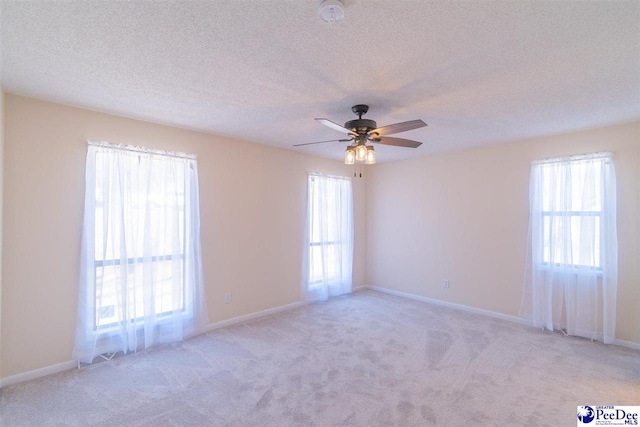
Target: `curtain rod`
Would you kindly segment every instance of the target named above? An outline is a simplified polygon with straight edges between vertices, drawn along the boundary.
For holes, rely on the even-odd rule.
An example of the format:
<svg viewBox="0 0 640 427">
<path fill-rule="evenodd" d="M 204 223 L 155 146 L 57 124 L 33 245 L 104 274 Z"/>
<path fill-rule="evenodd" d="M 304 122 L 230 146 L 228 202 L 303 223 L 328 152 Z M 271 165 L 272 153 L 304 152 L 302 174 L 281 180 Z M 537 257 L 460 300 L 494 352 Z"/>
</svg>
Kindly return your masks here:
<svg viewBox="0 0 640 427">
<path fill-rule="evenodd" d="M 311 176 L 315 176 L 329 178 L 346 180 L 350 180 L 353 178 L 346 176 L 341 176 L 325 174 L 317 172 L 309 172 L 307 173 Z"/>
<path fill-rule="evenodd" d="M 146 154 L 155 155 L 173 158 L 178 158 L 192 160 L 196 160 L 197 156 L 194 154 L 190 154 L 181 152 L 152 149 L 130 145 L 118 144 L 112 144 L 106 141 L 94 141 L 87 138 L 87 144 L 93 146 L 132 152 L 142 154 Z"/>
<path fill-rule="evenodd" d="M 612 159 L 613 156 L 611 152 L 597 152 L 599 153 L 594 153 L 570 156 L 551 158 L 545 159 L 535 160 L 530 163 L 533 165 L 540 164 L 544 164 L 559 163 L 577 161 L 595 159 Z"/>
</svg>

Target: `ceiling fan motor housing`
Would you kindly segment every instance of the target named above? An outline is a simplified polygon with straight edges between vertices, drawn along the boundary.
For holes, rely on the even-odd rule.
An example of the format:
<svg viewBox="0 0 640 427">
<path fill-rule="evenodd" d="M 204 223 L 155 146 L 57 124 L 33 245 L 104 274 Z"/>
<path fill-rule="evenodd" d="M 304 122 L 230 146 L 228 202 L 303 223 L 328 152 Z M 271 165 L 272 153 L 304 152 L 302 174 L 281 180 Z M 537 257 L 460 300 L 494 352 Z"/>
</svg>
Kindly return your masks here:
<svg viewBox="0 0 640 427">
<path fill-rule="evenodd" d="M 345 123 L 345 128 L 352 130 L 358 133 L 365 133 L 372 129 L 376 129 L 377 125 L 375 121 L 367 119 L 355 119 Z"/>
<path fill-rule="evenodd" d="M 355 131 L 356 133 L 361 134 L 368 132 L 369 130 L 376 129 L 377 125 L 375 121 L 366 119 L 362 119 L 362 115 L 366 114 L 369 110 L 369 106 L 364 104 L 353 105 L 352 108 L 353 113 L 359 116 L 360 118 L 349 121 L 345 123 L 345 128 Z"/>
</svg>

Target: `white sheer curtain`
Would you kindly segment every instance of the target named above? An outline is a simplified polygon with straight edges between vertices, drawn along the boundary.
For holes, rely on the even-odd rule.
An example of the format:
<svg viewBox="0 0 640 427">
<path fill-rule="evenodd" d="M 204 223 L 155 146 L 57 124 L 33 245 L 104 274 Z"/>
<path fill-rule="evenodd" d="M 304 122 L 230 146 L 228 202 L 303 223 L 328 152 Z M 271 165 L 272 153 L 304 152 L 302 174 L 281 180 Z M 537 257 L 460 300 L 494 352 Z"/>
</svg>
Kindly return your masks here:
<svg viewBox="0 0 640 427">
<path fill-rule="evenodd" d="M 575 335 L 611 343 L 615 338 L 617 267 L 616 190 L 614 166 L 610 152 L 589 155 L 545 160 L 532 163 L 530 186 L 530 218 L 526 275 L 521 314 L 534 326 L 549 329 L 563 329 L 570 335 Z"/>
<path fill-rule="evenodd" d="M 79 362 L 91 363 L 96 356 L 121 351 L 125 353 L 160 343 L 181 340 L 208 322 L 204 299 L 201 260 L 197 164 L 195 156 L 89 141 L 87 157 L 84 220 L 82 243 L 78 317 L 73 358 Z"/>
<path fill-rule="evenodd" d="M 339 295 L 352 292 L 353 238 L 354 232 L 352 182 L 350 178 L 344 177 L 336 177 L 310 173 L 308 179 L 307 216 L 303 257 L 302 299 L 326 299 L 331 296 Z"/>
</svg>

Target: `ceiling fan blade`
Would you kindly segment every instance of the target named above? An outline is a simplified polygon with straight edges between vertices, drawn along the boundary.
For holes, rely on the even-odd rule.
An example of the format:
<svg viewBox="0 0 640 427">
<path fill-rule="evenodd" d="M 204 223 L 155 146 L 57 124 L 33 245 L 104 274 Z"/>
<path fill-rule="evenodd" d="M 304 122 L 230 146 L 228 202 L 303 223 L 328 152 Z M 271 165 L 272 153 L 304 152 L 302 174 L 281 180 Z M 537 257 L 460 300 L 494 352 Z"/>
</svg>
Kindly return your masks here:
<svg viewBox="0 0 640 427">
<path fill-rule="evenodd" d="M 383 137 L 379 138 L 371 139 L 371 142 L 376 143 L 393 146 L 402 147 L 414 148 L 418 148 L 422 143 L 417 141 L 400 138 L 392 137 Z"/>
<path fill-rule="evenodd" d="M 394 134 L 416 129 L 428 126 L 424 121 L 420 120 L 413 120 L 410 121 L 393 124 L 368 131 L 369 135 L 376 136 L 382 136 Z"/>
<path fill-rule="evenodd" d="M 346 133 L 352 136 L 357 136 L 357 134 L 349 129 L 348 129 L 343 126 L 324 118 L 316 118 L 315 120 L 319 122 L 328 127 L 338 131 Z"/>
<path fill-rule="evenodd" d="M 317 144 L 332 142 L 345 142 L 352 141 L 352 139 L 334 139 L 336 140 L 331 140 L 315 142 L 298 144 L 292 145 L 295 147 L 299 146 L 303 146 Z"/>
</svg>

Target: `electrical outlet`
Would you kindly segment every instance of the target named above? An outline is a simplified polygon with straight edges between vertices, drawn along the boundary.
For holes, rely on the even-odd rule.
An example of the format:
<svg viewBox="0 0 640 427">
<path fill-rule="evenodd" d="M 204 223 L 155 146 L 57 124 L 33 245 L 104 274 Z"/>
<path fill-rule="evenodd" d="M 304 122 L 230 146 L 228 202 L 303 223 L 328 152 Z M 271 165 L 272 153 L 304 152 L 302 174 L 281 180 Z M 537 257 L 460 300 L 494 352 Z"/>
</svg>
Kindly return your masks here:
<svg viewBox="0 0 640 427">
<path fill-rule="evenodd" d="M 449 288 L 450 286 L 449 281 L 448 279 L 444 279 L 443 282 L 443 288 Z"/>
<path fill-rule="evenodd" d="M 226 303 L 230 303 L 232 299 L 231 294 L 232 293 L 226 293 L 224 298 L 224 302 Z"/>
</svg>

